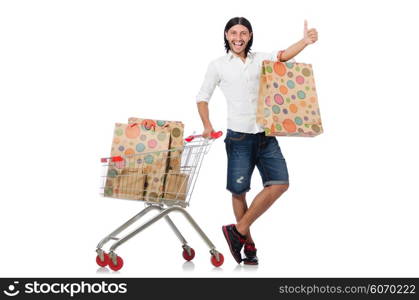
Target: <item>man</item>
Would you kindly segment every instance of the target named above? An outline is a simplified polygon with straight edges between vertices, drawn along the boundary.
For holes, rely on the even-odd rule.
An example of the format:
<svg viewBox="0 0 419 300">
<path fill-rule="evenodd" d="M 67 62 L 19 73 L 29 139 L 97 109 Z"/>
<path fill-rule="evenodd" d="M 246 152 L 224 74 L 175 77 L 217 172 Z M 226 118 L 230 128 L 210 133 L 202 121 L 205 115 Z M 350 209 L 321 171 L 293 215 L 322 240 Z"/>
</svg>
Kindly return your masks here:
<svg viewBox="0 0 419 300">
<path fill-rule="evenodd" d="M 272 53 L 250 52 L 253 40 L 253 34 L 250 22 L 242 17 L 236 17 L 227 22 L 224 32 L 224 38 L 227 55 L 219 58 L 210 63 L 200 90 L 196 98 L 199 113 L 204 127 L 203 136 L 208 137 L 214 130 L 209 118 L 208 103 L 216 86 L 220 87 L 227 101 L 228 127 L 225 140 L 228 159 L 227 178 L 227 188 L 232 194 L 233 208 L 237 223 L 221 227 L 233 257 L 239 263 L 258 265 L 255 245 L 250 232 L 250 226 L 261 215 L 287 190 L 289 185 L 287 166 L 276 138 L 265 136 L 263 128 L 256 123 L 256 116 L 260 69 L 263 60 L 270 60 L 289 61 L 308 45 L 317 41 L 317 29 L 308 29 L 306 20 L 304 26 L 304 35 L 302 39 L 285 50 Z M 250 181 L 255 165 L 261 174 L 264 187 L 248 208 L 246 200 L 246 192 L 250 190 Z M 244 245 L 245 258 L 242 260 L 241 251 Z"/>
</svg>

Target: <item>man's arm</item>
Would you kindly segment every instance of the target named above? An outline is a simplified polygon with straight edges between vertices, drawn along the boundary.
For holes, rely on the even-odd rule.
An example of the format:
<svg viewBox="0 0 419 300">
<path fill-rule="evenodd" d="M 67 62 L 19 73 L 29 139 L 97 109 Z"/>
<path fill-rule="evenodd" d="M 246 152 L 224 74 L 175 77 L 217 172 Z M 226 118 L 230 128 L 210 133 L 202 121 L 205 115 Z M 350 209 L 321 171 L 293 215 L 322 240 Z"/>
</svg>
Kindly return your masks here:
<svg viewBox="0 0 419 300">
<path fill-rule="evenodd" d="M 199 114 L 203 124 L 204 130 L 202 134 L 205 138 L 210 137 L 210 133 L 214 131 L 211 123 L 209 119 L 209 114 L 208 103 L 216 86 L 219 84 L 220 80 L 214 61 L 208 65 L 207 71 L 205 75 L 204 81 L 198 94 L 196 97 L 196 101 Z"/>
<path fill-rule="evenodd" d="M 209 113 L 208 102 L 205 101 L 201 101 L 197 103 L 198 111 L 203 124 L 204 130 L 202 134 L 206 138 L 210 136 L 211 132 L 213 132 L 214 131 L 211 123 L 209 119 Z"/>
<path fill-rule="evenodd" d="M 318 40 L 318 36 L 317 32 L 315 28 L 309 29 L 307 27 L 307 22 L 305 19 L 304 26 L 304 38 L 289 47 L 284 51 L 282 51 L 278 52 L 278 60 L 283 61 L 287 61 L 293 58 L 294 57 L 303 50 L 306 46 L 315 42 Z"/>
<path fill-rule="evenodd" d="M 307 45 L 304 39 L 302 39 L 289 47 L 284 51 L 282 51 L 282 56 L 280 52 L 278 52 L 278 60 L 283 62 L 291 59 L 294 57 L 304 49 Z"/>
</svg>

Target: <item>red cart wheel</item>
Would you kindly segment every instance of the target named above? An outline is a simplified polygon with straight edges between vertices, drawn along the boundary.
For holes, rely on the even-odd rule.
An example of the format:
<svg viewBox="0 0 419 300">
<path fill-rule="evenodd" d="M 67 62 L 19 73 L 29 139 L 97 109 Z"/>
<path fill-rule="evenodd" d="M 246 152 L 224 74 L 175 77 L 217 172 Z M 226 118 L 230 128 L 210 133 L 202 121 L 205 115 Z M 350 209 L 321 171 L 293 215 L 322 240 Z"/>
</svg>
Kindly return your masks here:
<svg viewBox="0 0 419 300">
<path fill-rule="evenodd" d="M 212 255 L 211 258 L 211 262 L 215 267 L 219 267 L 223 264 L 224 260 L 223 254 L 219 253 L 219 259 L 220 259 L 218 262 L 215 255 Z"/>
<path fill-rule="evenodd" d="M 190 248 L 191 253 L 189 256 L 188 251 L 184 250 L 182 254 L 184 259 L 187 261 L 191 261 L 195 256 L 195 252 L 193 248 Z"/>
<path fill-rule="evenodd" d="M 120 270 L 123 266 L 123 259 L 120 257 L 118 256 L 116 257 L 117 263 L 115 266 L 111 258 L 109 258 L 109 262 L 108 264 L 110 268 L 114 271 L 116 271 Z"/>
<path fill-rule="evenodd" d="M 101 260 L 99 255 L 97 255 L 96 259 L 96 263 L 101 267 L 106 267 L 108 265 L 109 261 L 109 257 L 107 253 L 103 253 L 104 259 L 103 261 Z"/>
</svg>

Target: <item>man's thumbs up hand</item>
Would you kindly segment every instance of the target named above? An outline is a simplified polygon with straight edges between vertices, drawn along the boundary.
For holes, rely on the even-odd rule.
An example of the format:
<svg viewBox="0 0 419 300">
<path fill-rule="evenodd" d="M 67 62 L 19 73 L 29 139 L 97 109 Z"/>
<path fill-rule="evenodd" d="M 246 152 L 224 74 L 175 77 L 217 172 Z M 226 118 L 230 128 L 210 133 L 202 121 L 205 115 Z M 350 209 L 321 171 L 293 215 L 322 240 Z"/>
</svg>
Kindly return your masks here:
<svg viewBox="0 0 419 300">
<path fill-rule="evenodd" d="M 318 40 L 318 36 L 317 32 L 315 28 L 308 29 L 307 20 L 304 20 L 304 40 L 307 45 L 312 44 Z"/>
</svg>

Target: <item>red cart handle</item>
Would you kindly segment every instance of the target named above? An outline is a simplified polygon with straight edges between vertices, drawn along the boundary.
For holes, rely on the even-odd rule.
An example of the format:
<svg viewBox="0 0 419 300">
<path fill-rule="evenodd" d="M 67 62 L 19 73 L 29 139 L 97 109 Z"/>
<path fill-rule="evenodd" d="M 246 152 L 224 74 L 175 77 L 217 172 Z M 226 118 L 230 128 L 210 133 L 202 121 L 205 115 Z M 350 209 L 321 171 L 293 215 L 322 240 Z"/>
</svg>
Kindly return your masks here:
<svg viewBox="0 0 419 300">
<path fill-rule="evenodd" d="M 212 139 L 216 139 L 222 136 L 223 134 L 222 130 L 217 132 L 211 132 L 211 137 Z M 202 137 L 202 133 L 201 135 L 191 135 L 186 138 L 185 139 L 186 142 L 191 142 L 194 138 L 198 137 Z"/>
<path fill-rule="evenodd" d="M 123 158 L 120 156 L 113 156 L 109 158 L 101 158 L 101 162 L 103 163 L 107 163 L 109 159 L 112 162 L 118 162 L 123 161 Z"/>
</svg>

